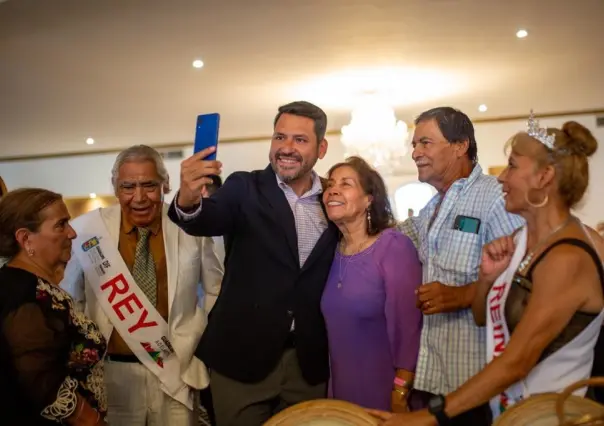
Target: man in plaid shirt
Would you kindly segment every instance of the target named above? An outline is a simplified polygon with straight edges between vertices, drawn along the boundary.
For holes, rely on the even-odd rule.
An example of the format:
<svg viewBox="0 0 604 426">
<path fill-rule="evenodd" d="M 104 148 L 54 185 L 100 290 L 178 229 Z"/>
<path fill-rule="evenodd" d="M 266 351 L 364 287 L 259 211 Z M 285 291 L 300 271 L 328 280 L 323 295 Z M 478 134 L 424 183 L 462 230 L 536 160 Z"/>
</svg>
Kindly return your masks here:
<svg viewBox="0 0 604 426">
<path fill-rule="evenodd" d="M 482 369 L 486 361 L 486 338 L 484 330 L 475 325 L 470 307 L 479 270 L 483 245 L 502 236 L 508 235 L 522 225 L 522 218 L 506 213 L 501 187 L 494 176 L 485 175 L 477 161 L 477 147 L 472 123 L 464 113 L 449 107 L 439 107 L 424 112 L 417 118 L 413 142 L 413 158 L 418 168 L 418 179 L 435 187 L 438 192 L 417 217 L 409 218 L 398 227 L 415 242 L 423 265 L 423 284 L 418 290 L 418 305 L 425 315 L 417 366 L 413 387 L 423 393 L 432 411 L 444 412 L 444 395 L 453 391 Z M 478 426 L 490 424 L 490 409 L 485 405 L 452 420 L 453 424 Z"/>
</svg>

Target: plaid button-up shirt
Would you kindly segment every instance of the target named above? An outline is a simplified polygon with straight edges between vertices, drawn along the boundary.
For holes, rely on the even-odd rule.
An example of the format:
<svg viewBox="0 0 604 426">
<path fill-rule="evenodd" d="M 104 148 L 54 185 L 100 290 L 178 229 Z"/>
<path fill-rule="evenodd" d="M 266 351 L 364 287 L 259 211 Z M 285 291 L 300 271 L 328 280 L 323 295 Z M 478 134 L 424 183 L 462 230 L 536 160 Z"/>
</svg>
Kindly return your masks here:
<svg viewBox="0 0 604 426">
<path fill-rule="evenodd" d="M 419 215 L 399 224 L 399 229 L 415 242 L 423 265 L 423 284 L 436 281 L 453 286 L 461 286 L 474 282 L 478 277 L 483 245 L 502 236 L 508 235 L 523 224 L 523 219 L 506 211 L 501 187 L 493 176 L 484 175 L 480 166 L 476 165 L 468 178 L 457 180 L 446 193 L 430 229 L 429 224 L 441 198 L 440 194 L 435 195 Z M 476 326 L 470 308 L 456 312 L 423 316 L 424 320 L 414 383 L 415 388 L 436 394 L 446 394 L 455 390 L 484 367 L 486 358 L 486 337 L 484 328 Z M 454 229 L 455 218 L 460 215 L 481 219 L 480 231 L 476 234 Z"/>
</svg>

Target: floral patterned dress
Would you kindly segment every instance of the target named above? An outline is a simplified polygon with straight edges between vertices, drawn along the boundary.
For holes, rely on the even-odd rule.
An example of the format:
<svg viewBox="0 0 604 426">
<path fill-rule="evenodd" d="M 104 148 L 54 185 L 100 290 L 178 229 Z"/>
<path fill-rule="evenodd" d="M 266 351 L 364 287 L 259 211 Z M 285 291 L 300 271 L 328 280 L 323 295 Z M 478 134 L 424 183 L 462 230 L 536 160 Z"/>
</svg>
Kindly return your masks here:
<svg viewBox="0 0 604 426">
<path fill-rule="evenodd" d="M 2 327 L 0 337 L 0 382 L 5 390 L 10 389 L 5 398 L 0 399 L 0 413 L 7 415 L 2 422 L 8 424 L 48 425 L 60 423 L 75 412 L 78 395 L 82 397 L 105 418 L 107 407 L 103 378 L 103 360 L 106 350 L 106 342 L 95 324 L 75 309 L 72 298 L 63 290 L 24 270 L 5 266 L 0 269 L 0 319 Z"/>
</svg>

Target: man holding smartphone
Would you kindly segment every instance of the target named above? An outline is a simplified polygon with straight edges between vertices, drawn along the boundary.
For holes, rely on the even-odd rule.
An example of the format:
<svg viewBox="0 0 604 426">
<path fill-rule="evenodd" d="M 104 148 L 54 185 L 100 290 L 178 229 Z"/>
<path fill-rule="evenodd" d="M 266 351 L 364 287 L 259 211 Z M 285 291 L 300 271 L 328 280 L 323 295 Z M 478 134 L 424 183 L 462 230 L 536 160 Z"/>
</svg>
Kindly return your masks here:
<svg viewBox="0 0 604 426">
<path fill-rule="evenodd" d="M 180 190 L 170 208 L 169 217 L 188 234 L 199 236 L 228 236 L 223 286 L 196 354 L 211 369 L 211 388 L 218 426 L 246 426 L 263 424 L 279 410 L 302 401 L 325 397 L 329 370 L 326 330 L 320 308 L 321 295 L 331 266 L 338 238 L 336 226 L 327 222 L 321 199 L 323 189 L 321 179 L 313 170 L 315 163 L 325 155 L 327 148 L 325 137 L 327 118 L 320 108 L 307 102 L 294 102 L 279 108 L 275 121 L 269 156 L 270 164 L 265 170 L 233 173 L 213 196 L 202 199 L 202 187 L 210 182 L 208 176 L 220 173 L 220 162 L 203 160 L 215 150 L 214 146 L 201 151 L 182 163 Z"/>
<path fill-rule="evenodd" d="M 416 119 L 412 155 L 418 170 L 418 179 L 435 187 L 438 192 L 417 217 L 411 217 L 399 225 L 399 229 L 415 241 L 423 266 L 423 284 L 418 290 L 418 306 L 425 314 L 414 385 L 415 390 L 423 391 L 429 408 L 441 424 L 446 415 L 443 395 L 452 392 L 481 370 L 486 361 L 486 338 L 484 330 L 476 326 L 470 309 L 481 260 L 482 245 L 509 234 L 522 225 L 522 219 L 506 212 L 501 186 L 494 176 L 484 175 L 477 158 L 477 146 L 472 123 L 465 113 L 449 107 L 439 107 L 424 112 Z M 452 420 L 452 425 L 490 426 L 490 408 L 486 405 Z"/>
</svg>

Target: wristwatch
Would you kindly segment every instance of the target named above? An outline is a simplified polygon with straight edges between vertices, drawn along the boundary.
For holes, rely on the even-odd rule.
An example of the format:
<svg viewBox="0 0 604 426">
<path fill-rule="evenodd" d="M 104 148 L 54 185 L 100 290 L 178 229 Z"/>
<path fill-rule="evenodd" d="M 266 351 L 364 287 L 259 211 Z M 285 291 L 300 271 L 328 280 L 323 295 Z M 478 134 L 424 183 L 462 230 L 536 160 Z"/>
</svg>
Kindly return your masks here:
<svg viewBox="0 0 604 426">
<path fill-rule="evenodd" d="M 433 415 L 436 419 L 439 426 L 443 426 L 450 425 L 451 420 L 445 412 L 445 397 L 442 395 L 435 395 L 429 399 L 428 404 L 428 409 L 429 413 Z"/>
</svg>

